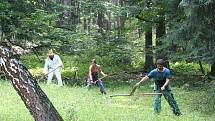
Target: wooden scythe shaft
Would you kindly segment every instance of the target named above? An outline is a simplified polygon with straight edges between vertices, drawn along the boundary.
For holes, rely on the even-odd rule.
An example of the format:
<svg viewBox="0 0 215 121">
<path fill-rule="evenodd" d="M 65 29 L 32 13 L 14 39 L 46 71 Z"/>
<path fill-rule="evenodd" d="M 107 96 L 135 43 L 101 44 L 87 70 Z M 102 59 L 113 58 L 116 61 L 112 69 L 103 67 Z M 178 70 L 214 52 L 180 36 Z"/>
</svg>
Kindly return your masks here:
<svg viewBox="0 0 215 121">
<path fill-rule="evenodd" d="M 130 93 L 130 95 L 133 95 L 136 90 L 138 86 L 135 85 Z"/>
<path fill-rule="evenodd" d="M 94 82 L 92 83 L 95 84 L 96 84 L 96 82 L 104 78 L 109 77 L 116 75 L 118 74 L 109 74 L 100 78 Z"/>
<path fill-rule="evenodd" d="M 51 71 L 43 75 L 38 79 L 36 80 L 41 80 L 42 79 L 49 74 L 53 72 L 61 66 L 59 66 L 57 67 Z"/>
<path fill-rule="evenodd" d="M 94 82 L 92 83 L 95 84 L 100 80 L 108 76 L 109 75 L 102 77 L 98 79 Z"/>
<path fill-rule="evenodd" d="M 44 76 L 46 76 L 51 73 L 53 72 L 60 67 L 62 66 L 59 66 L 57 67 L 51 71 L 45 74 Z"/>
<path fill-rule="evenodd" d="M 111 99 L 112 97 L 123 96 L 133 96 L 129 94 L 113 94 L 115 95 L 110 95 Z"/>
<path fill-rule="evenodd" d="M 163 93 L 142 93 L 138 94 L 143 96 L 146 95 L 161 95 Z"/>
<path fill-rule="evenodd" d="M 161 95 L 163 93 L 141 93 L 139 94 L 143 96 L 148 95 Z M 124 96 L 133 96 L 130 94 L 113 94 L 115 95 L 110 95 L 110 97 Z"/>
</svg>

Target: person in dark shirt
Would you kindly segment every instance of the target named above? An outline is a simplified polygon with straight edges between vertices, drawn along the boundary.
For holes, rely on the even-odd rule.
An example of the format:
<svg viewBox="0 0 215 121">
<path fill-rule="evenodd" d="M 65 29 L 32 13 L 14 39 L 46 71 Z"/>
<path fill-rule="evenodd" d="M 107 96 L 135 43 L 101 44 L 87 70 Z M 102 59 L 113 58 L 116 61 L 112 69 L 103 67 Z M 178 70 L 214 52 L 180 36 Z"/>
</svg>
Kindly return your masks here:
<svg viewBox="0 0 215 121">
<path fill-rule="evenodd" d="M 172 93 L 171 92 L 171 88 L 170 90 L 169 84 L 171 77 L 172 76 L 169 69 L 165 67 L 164 66 L 164 60 L 162 59 L 158 59 L 156 65 L 157 63 L 157 67 L 158 68 L 154 69 L 144 77 L 137 83 L 136 84 L 133 89 L 130 95 L 133 95 L 134 92 L 139 85 L 149 79 L 154 79 L 155 83 L 154 92 L 155 90 L 156 96 L 155 94 L 154 106 L 154 110 L 156 113 L 160 113 L 161 109 L 161 94 L 159 93 L 162 93 L 168 103 L 172 109 L 172 110 L 175 115 L 180 116 L 181 114 L 181 113 L 177 104 L 174 98 Z"/>
<path fill-rule="evenodd" d="M 101 79 L 98 78 L 99 73 L 100 73 L 104 76 L 107 76 L 102 70 L 100 66 L 100 64 L 99 66 L 96 62 L 96 59 L 92 59 L 92 60 L 91 64 L 89 68 L 89 72 L 87 81 L 87 85 L 88 91 L 92 86 L 92 84 L 97 84 L 99 86 L 100 90 L 100 91 L 102 94 L 106 94 L 106 92 L 101 80 Z"/>
</svg>

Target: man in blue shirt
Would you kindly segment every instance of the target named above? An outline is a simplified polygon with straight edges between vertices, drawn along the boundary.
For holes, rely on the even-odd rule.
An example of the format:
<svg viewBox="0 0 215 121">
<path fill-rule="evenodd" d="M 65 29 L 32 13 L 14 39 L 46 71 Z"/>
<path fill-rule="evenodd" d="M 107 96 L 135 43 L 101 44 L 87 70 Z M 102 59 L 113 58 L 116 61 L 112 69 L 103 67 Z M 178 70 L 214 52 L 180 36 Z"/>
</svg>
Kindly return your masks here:
<svg viewBox="0 0 215 121">
<path fill-rule="evenodd" d="M 154 110 L 156 113 L 160 113 L 161 109 L 161 94 L 158 93 L 162 93 L 170 106 L 171 106 L 172 109 L 174 114 L 178 116 L 182 114 L 181 113 L 170 89 L 169 84 L 171 76 L 170 70 L 169 69 L 164 67 L 164 60 L 162 59 L 158 59 L 157 62 L 157 68 L 153 70 L 147 75 L 140 80 L 134 87 L 134 88 L 130 94 L 131 95 L 133 95 L 134 92 L 139 85 L 148 79 L 151 78 L 155 80 L 155 86 L 154 90 L 156 94 L 157 93 L 155 96 L 154 105 Z"/>
</svg>

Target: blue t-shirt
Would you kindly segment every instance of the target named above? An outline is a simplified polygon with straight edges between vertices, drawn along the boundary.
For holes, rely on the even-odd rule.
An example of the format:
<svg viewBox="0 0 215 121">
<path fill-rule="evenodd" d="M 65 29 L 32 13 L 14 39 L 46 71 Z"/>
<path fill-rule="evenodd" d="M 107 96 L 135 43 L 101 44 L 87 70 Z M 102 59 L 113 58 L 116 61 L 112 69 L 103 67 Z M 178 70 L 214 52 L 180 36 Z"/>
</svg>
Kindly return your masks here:
<svg viewBox="0 0 215 121">
<path fill-rule="evenodd" d="M 154 69 L 147 75 L 149 78 L 153 78 L 155 80 L 155 84 L 159 86 L 163 86 L 165 83 L 167 78 L 170 79 L 172 77 L 169 69 L 166 68 L 165 67 L 163 72 L 159 72 L 157 68 L 155 69 Z"/>
</svg>

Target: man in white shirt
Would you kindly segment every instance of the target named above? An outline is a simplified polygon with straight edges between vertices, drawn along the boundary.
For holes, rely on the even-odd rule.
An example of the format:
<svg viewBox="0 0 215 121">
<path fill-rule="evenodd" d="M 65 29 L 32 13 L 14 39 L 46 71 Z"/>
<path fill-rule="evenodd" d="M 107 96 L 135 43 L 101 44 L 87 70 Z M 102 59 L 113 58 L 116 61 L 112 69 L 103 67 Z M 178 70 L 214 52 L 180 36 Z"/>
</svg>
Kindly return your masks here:
<svg viewBox="0 0 215 121">
<path fill-rule="evenodd" d="M 61 75 L 61 68 L 63 68 L 63 64 L 59 56 L 53 52 L 52 48 L 50 51 L 49 49 L 47 60 L 46 58 L 45 63 L 44 70 L 45 74 L 48 74 L 48 79 L 47 84 L 50 84 L 54 74 L 55 74 L 56 77 L 58 81 L 58 85 L 61 86 L 63 86 Z"/>
</svg>

